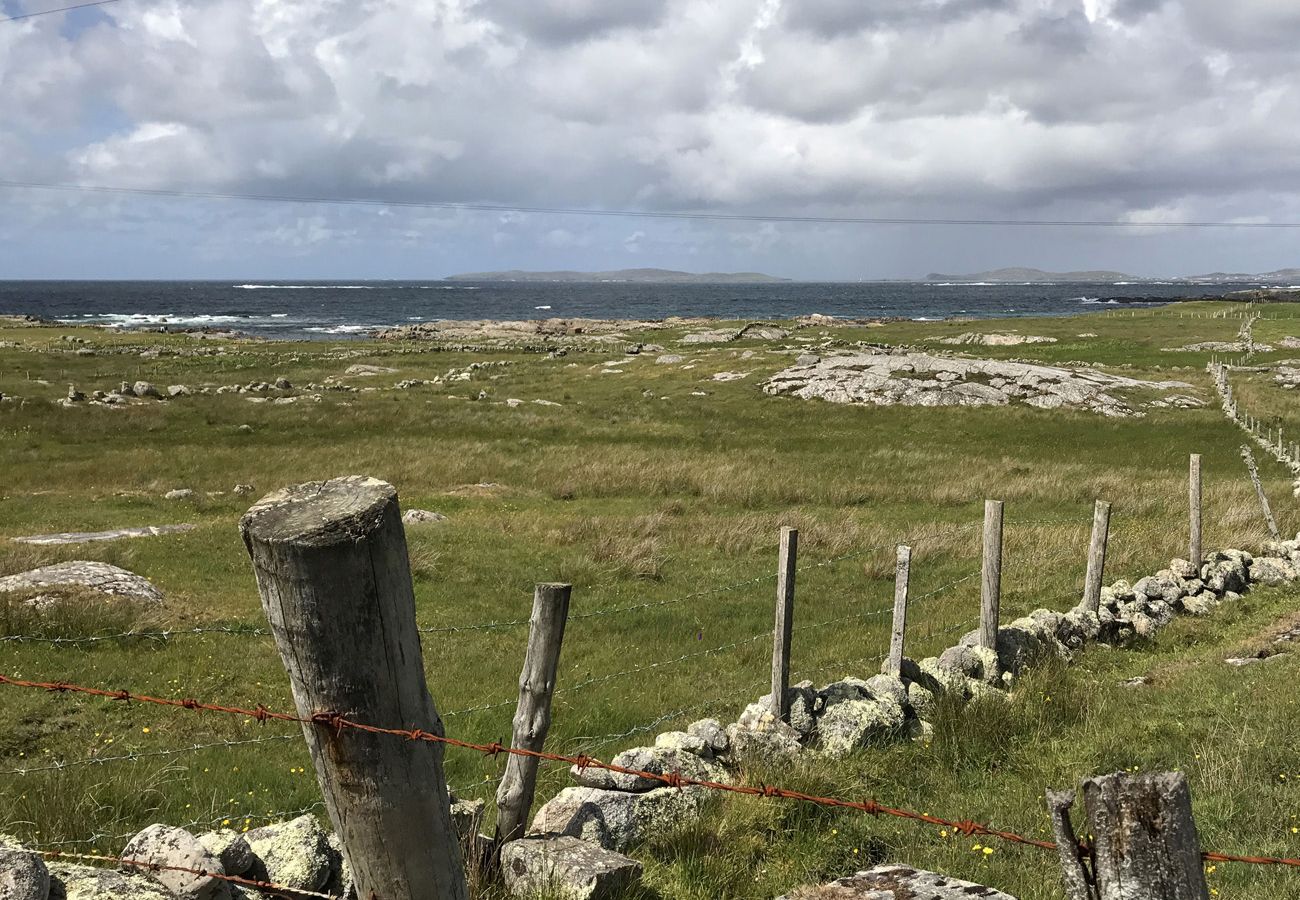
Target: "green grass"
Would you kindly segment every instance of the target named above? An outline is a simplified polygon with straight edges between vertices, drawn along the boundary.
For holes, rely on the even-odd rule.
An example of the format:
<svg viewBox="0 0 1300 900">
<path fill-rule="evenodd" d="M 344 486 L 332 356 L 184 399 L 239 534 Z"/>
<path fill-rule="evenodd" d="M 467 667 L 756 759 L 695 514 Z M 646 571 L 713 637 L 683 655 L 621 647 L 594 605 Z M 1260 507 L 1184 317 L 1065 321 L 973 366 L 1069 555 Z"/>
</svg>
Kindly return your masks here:
<svg viewBox="0 0 1300 900">
<path fill-rule="evenodd" d="M 449 354 L 421 344 L 208 342 L 188 337 L 0 326 L 0 392 L 21 399 L 0 405 L 0 536 L 184 522 L 199 526 L 186 534 L 58 548 L 0 542 L 0 575 L 67 558 L 103 559 L 148 576 L 169 596 L 165 609 L 142 617 L 111 607 L 40 621 L 10 603 L 0 607 L 4 633 L 59 637 L 212 625 L 265 625 L 236 522 L 253 498 L 230 493 L 241 482 L 261 493 L 298 481 L 363 472 L 395 483 L 404 506 L 439 510 L 449 521 L 408 530 L 420 625 L 432 628 L 527 618 L 535 581 L 572 581 L 574 615 L 692 597 L 617 614 L 574 618 L 567 633 L 550 747 L 605 757 L 709 713 L 725 719 L 764 691 L 778 527 L 802 529 L 796 625 L 832 624 L 795 633 L 794 674 L 820 682 L 873 672 L 887 645 L 894 543 L 912 542 L 914 597 L 976 572 L 982 500 L 1007 501 L 1004 615 L 1072 605 L 1080 589 L 1094 497 L 1114 500 L 1109 577 L 1146 575 L 1186 552 L 1186 455 L 1204 454 L 1207 545 L 1256 546 L 1267 537 L 1237 451 L 1242 435 L 1219 411 L 1204 365 L 1211 354 L 1160 349 L 1235 337 L 1242 308 L 1207 302 L 1185 310 L 1233 312 L 1224 319 L 1187 318 L 1175 307 L 1126 315 L 802 329 L 783 342 L 676 348 L 677 329 L 644 335 L 695 363 L 691 370 L 631 357 L 602 374 L 613 354 Z M 942 716 L 932 746 L 886 746 L 841 763 L 750 777 L 994 822 L 1034 834 L 1045 825 L 1041 789 L 1121 766 L 1183 767 L 1190 775 L 1205 843 L 1217 849 L 1297 855 L 1295 792 L 1276 777 L 1294 765 L 1292 660 L 1231 671 L 1219 661 L 1229 649 L 1295 608 L 1295 593 L 1263 592 L 1215 620 L 1179 623 L 1148 649 L 1088 652 L 1076 667 L 1025 684 L 1011 706 Z M 276 735 L 290 739 L 0 777 L 0 829 L 36 843 L 70 840 L 115 853 L 134 830 L 151 821 L 256 824 L 320 801 L 306 753 L 293 728 L 7 689 L 0 710 L 0 771 Z M 726 797 L 702 825 L 643 850 L 650 886 L 666 897 L 765 897 L 885 858 L 987 881 L 1026 898 L 1059 898 L 1050 854 L 997 847 L 991 856 L 912 824 Z M 813 346 L 824 340 L 877 342 L 1053 363 L 1080 361 L 1140 377 L 1187 380 L 1210 406 L 1119 420 L 1070 411 L 848 407 L 762 395 L 758 383 L 791 362 L 776 346 Z M 269 637 L 208 635 L 64 645 L 0 642 L 0 672 L 283 709 L 292 706 L 283 670 Z M 424 635 L 427 678 L 441 711 L 494 707 L 446 717 L 449 733 L 477 741 L 507 740 L 526 631 L 519 626 Z M 70 381 L 87 391 L 145 378 L 160 386 L 322 380 L 357 362 L 395 367 L 398 374 L 344 380 L 383 389 L 404 378 L 428 378 L 479 360 L 509 360 L 468 380 L 401 391 L 325 392 L 320 403 L 253 404 L 240 395 L 198 396 L 119 409 L 55 406 Z M 944 648 L 978 615 L 978 581 L 971 578 L 916 605 L 908 652 L 918 657 Z M 1300 877 L 1223 865 L 1212 875 L 1222 894 L 1300 891 Z M 500 762 L 449 751 L 449 781 L 470 796 L 490 797 Z M 1058 337 L 1057 344 L 949 348 L 935 341 L 965 331 L 1010 331 Z M 1293 397 L 1266 380 L 1233 381 L 1252 411 L 1297 419 Z M 1286 470 L 1264 459 L 1261 473 L 1283 530 L 1300 527 Z M 1300 309 L 1276 305 L 1256 326 L 1257 339 L 1300 333 Z M 1181 673 L 1137 692 L 1115 686 L 1124 676 L 1161 668 Z M 568 783 L 559 768 L 543 770 L 543 797 Z M 743 381 L 712 382 L 718 371 L 750 372 Z M 177 486 L 196 490 L 191 500 L 163 500 Z M 506 397 L 563 404 L 505 406 Z M 221 345 L 223 355 L 177 353 Z"/>
</svg>

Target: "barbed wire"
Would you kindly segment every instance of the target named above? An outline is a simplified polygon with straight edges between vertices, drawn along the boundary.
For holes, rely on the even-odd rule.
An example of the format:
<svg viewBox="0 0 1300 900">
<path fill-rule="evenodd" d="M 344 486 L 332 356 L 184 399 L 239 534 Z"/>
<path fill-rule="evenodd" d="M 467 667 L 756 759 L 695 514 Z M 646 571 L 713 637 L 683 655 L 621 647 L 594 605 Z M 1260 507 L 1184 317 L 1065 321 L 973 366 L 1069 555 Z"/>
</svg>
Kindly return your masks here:
<svg viewBox="0 0 1300 900">
<path fill-rule="evenodd" d="M 127 866 L 150 872 L 181 872 L 204 878 L 211 878 L 242 887 L 248 887 L 288 897 L 305 896 L 320 898 L 324 900 L 340 900 L 336 895 L 286 886 L 263 880 L 231 875 L 205 869 L 164 864 L 140 859 L 46 849 L 32 849 L 21 847 L 6 847 L 7 851 L 54 859 L 74 859 L 83 861 L 112 863 L 117 866 Z"/>
<path fill-rule="evenodd" d="M 207 743 L 166 750 L 135 752 L 105 757 L 89 757 L 85 759 L 68 761 L 59 761 L 38 766 L 22 767 L 0 771 L 0 776 L 20 776 L 38 772 L 63 770 L 87 766 L 101 765 L 116 762 L 175 756 L 215 748 L 224 748 L 293 740 L 300 736 L 295 734 L 287 734 L 248 739 Z"/>
<path fill-rule="evenodd" d="M 732 784 L 688 777 L 677 772 L 659 773 L 612 764 L 585 755 L 571 756 L 543 751 L 507 747 L 498 742 L 483 744 L 457 739 L 415 728 L 392 728 L 353 721 L 340 713 L 329 711 L 315 713 L 309 717 L 269 710 L 262 704 L 253 709 L 207 703 L 190 698 L 176 699 L 155 697 L 123 690 L 112 691 L 64 682 L 39 682 L 0 675 L 0 685 L 64 693 L 77 693 L 124 702 L 132 701 L 175 708 L 253 718 L 259 721 L 291 721 L 331 729 L 337 736 L 347 731 L 390 736 L 472 750 L 494 758 L 501 753 L 576 766 L 580 771 L 594 768 L 644 779 L 675 788 L 698 787 L 714 791 L 770 799 L 786 799 L 825 807 L 852 810 L 875 816 L 884 815 L 953 829 L 968 837 L 975 835 L 994 837 L 1007 842 L 1050 850 L 1058 849 L 1055 843 L 1031 838 L 966 819 L 951 819 L 897 807 L 886 806 L 872 799 L 856 801 L 835 797 L 814 795 L 766 784 L 754 785 Z M 1201 855 L 1206 860 L 1300 867 L 1300 859 L 1257 856 L 1244 856 L 1206 852 Z M 267 885 L 252 884 L 262 890 Z"/>
</svg>

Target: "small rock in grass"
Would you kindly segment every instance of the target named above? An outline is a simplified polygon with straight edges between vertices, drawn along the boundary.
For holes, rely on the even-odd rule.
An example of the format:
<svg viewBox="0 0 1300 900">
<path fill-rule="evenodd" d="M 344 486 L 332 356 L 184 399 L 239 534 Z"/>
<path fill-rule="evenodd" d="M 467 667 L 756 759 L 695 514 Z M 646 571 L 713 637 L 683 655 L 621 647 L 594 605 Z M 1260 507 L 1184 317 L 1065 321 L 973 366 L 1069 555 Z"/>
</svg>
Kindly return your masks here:
<svg viewBox="0 0 1300 900">
<path fill-rule="evenodd" d="M 158 399 L 160 398 L 160 393 L 154 385 L 146 381 L 136 381 L 132 387 L 134 395 L 141 398 L 148 397 Z"/>
<path fill-rule="evenodd" d="M 447 516 L 436 512 L 419 509 L 409 509 L 403 513 L 402 520 L 404 524 L 421 524 L 442 522 L 447 520 Z"/>
<path fill-rule="evenodd" d="M 164 499 L 171 500 L 176 500 L 185 499 L 191 497 L 195 492 L 191 489 L 185 488 L 183 489 L 174 489 L 169 491 L 164 494 Z"/>
</svg>

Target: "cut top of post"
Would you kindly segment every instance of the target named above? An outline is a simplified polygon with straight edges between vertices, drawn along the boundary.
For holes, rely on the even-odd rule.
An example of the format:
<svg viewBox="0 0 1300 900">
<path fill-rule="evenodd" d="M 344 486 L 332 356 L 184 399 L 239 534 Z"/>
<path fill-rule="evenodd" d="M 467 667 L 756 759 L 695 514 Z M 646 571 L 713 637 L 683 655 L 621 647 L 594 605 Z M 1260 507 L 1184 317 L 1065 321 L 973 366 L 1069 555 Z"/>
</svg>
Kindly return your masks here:
<svg viewBox="0 0 1300 900">
<path fill-rule="evenodd" d="M 348 476 L 321 482 L 310 482 L 276 490 L 259 501 L 241 518 L 240 527 L 245 537 L 272 544 L 281 543 L 307 548 L 321 548 L 352 542 L 373 532 L 389 506 L 396 503 L 396 489 L 388 483 L 367 476 Z"/>
</svg>

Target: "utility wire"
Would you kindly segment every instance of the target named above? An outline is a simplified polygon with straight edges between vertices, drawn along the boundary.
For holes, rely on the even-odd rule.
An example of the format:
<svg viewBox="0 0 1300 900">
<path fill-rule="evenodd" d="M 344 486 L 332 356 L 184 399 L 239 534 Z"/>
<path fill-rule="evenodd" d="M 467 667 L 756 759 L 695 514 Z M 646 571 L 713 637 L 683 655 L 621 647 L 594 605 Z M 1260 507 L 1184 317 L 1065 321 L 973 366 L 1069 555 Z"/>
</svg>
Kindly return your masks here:
<svg viewBox="0 0 1300 900">
<path fill-rule="evenodd" d="M 812 224 L 963 226 L 995 226 L 1136 228 L 1143 227 L 1290 229 L 1300 228 L 1300 221 L 1268 222 L 1246 221 L 1178 221 L 1145 223 L 1104 220 L 941 218 L 822 216 L 721 213 L 512 205 L 440 201 L 419 201 L 356 197 L 321 197 L 118 187 L 110 186 L 0 180 L 0 187 L 173 198 L 206 199 L 351 206 L 389 207 L 501 213 L 505 212 L 602 217 L 711 221 L 766 222 Z"/>
<path fill-rule="evenodd" d="M 111 3 L 118 2 L 118 0 L 92 0 L 88 2 L 46 10 L 26 13 L 0 19 L 0 23 L 11 22 L 28 19 L 40 16 L 70 11 L 83 8 L 101 6 Z"/>
</svg>

